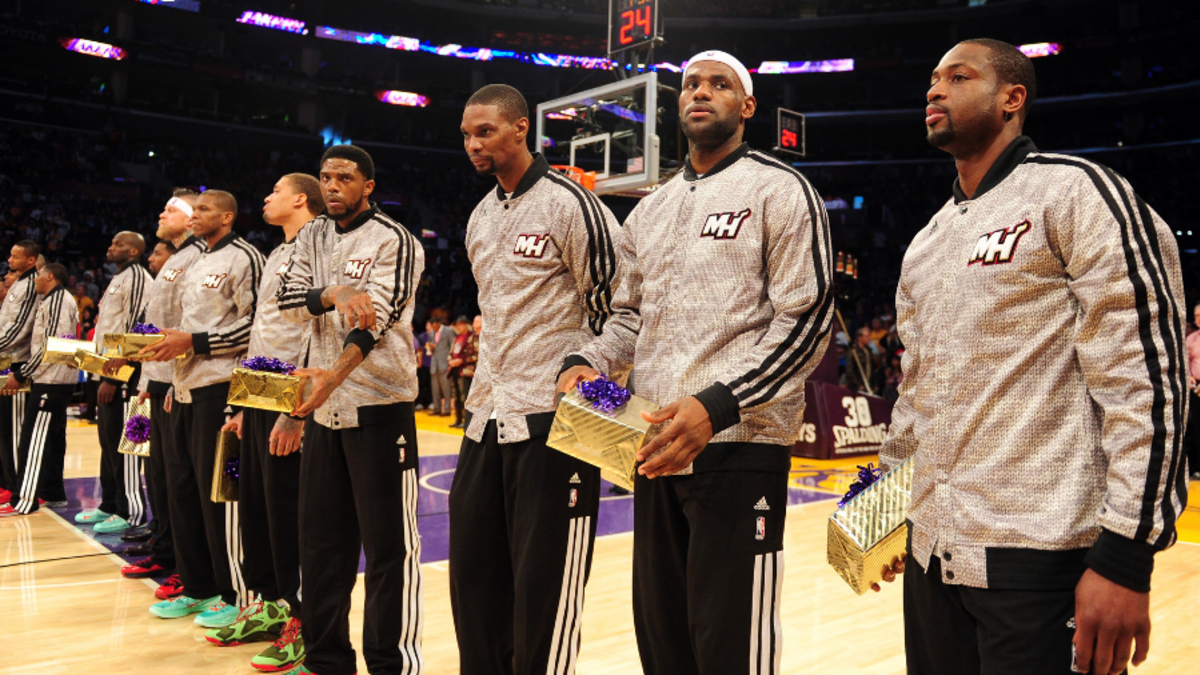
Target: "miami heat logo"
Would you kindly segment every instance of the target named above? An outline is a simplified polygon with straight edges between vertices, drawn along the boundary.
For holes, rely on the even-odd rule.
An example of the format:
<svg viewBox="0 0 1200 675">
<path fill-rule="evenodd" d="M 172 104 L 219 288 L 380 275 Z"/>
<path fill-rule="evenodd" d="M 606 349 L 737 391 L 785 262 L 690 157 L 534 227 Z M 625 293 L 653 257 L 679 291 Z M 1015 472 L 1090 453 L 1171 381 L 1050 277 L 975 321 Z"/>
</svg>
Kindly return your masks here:
<svg viewBox="0 0 1200 675">
<path fill-rule="evenodd" d="M 514 254 L 529 258 L 542 258 L 550 236 L 548 233 L 540 235 L 528 235 L 524 234 L 518 235 L 514 249 Z"/>
<path fill-rule="evenodd" d="M 202 286 L 206 288 L 215 289 L 219 288 L 223 281 L 227 278 L 228 274 L 210 274 L 205 276 L 204 280 L 202 282 Z"/>
<path fill-rule="evenodd" d="M 364 259 L 360 260 L 348 260 L 344 268 L 343 275 L 355 279 L 362 279 L 364 276 L 368 267 L 372 261 L 371 259 Z"/>
<path fill-rule="evenodd" d="M 276 273 L 277 276 L 282 276 L 286 274 L 290 266 L 290 261 L 283 263 Z"/>
<path fill-rule="evenodd" d="M 979 238 L 969 261 L 968 266 L 979 263 L 983 266 L 1007 263 L 1011 262 L 1019 241 L 1024 234 L 1031 228 L 1030 220 L 1025 220 L 1020 223 L 985 234 Z"/>
<path fill-rule="evenodd" d="M 723 240 L 736 239 L 742 225 L 751 214 L 751 210 L 747 208 L 739 212 L 728 212 L 711 214 L 707 216 L 700 235 L 702 238 L 710 237 L 716 240 Z"/>
<path fill-rule="evenodd" d="M 182 272 L 182 268 L 175 268 L 175 269 L 162 270 L 162 275 L 167 282 L 173 282 L 180 276 Z"/>
</svg>

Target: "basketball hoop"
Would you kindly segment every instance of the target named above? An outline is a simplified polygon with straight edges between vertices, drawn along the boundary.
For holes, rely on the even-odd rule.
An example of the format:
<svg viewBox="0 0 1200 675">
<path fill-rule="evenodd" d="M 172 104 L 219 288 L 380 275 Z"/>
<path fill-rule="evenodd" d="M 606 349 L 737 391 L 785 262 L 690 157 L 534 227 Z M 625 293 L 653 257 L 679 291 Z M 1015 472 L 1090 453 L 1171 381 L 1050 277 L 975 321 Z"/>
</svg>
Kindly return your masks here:
<svg viewBox="0 0 1200 675">
<path fill-rule="evenodd" d="M 552 165 L 551 168 L 557 170 L 565 176 L 589 190 L 594 192 L 597 172 L 593 171 L 585 171 L 578 167 L 567 165 Z"/>
</svg>

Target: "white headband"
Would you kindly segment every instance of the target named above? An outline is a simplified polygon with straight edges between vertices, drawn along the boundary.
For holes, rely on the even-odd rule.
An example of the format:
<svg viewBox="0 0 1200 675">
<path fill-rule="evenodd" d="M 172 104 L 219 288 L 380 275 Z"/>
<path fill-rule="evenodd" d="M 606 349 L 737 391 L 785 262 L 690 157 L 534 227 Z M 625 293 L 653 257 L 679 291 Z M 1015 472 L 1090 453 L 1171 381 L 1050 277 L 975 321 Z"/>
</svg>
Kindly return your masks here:
<svg viewBox="0 0 1200 675">
<path fill-rule="evenodd" d="M 726 52 L 717 50 L 709 50 L 700 53 L 688 60 L 687 67 L 702 61 L 713 61 L 727 65 L 734 71 L 740 81 L 747 96 L 753 96 L 753 85 L 749 71 L 737 58 Z M 684 73 L 686 77 L 686 67 Z"/>
<path fill-rule="evenodd" d="M 186 214 L 189 218 L 193 213 L 193 207 L 179 197 L 172 197 L 166 204 L 167 207 L 173 206 Z"/>
</svg>

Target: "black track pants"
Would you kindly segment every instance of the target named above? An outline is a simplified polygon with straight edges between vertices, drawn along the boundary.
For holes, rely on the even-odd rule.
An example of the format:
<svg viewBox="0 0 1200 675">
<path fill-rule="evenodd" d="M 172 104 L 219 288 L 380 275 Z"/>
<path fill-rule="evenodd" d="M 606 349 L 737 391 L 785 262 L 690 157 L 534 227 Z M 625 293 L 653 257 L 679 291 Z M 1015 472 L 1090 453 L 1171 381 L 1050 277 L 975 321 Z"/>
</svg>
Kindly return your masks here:
<svg viewBox="0 0 1200 675">
<path fill-rule="evenodd" d="M 243 413 L 239 498 L 244 558 L 243 572 L 247 587 L 259 597 L 269 601 L 287 600 L 295 616 L 300 616 L 300 577 L 298 508 L 301 453 L 297 451 L 285 457 L 270 455 L 268 439 L 280 413 L 248 408 Z"/>
<path fill-rule="evenodd" d="M 450 520 L 450 592 L 463 675 L 574 673 L 579 646 L 584 590 L 592 558 L 600 491 L 600 476 L 597 468 L 547 447 L 545 431 L 523 442 L 498 444 L 496 421 L 488 421 L 481 444 L 464 437 L 449 498 Z"/>
<path fill-rule="evenodd" d="M 13 491 L 11 506 L 26 514 L 39 510 L 38 497 L 50 501 L 64 501 L 66 497 L 63 480 L 63 470 L 66 447 L 66 436 L 67 408 L 75 385 L 41 385 L 34 383 L 31 388 L 18 447 L 19 487 Z"/>
</svg>

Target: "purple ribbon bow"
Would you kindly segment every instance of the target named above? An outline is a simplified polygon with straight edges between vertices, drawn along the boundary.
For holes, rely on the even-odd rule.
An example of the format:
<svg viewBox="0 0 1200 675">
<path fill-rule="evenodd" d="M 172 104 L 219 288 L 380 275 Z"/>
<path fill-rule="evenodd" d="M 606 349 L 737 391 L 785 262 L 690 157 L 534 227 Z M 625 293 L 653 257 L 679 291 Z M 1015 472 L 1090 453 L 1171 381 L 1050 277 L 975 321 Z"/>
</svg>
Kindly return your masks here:
<svg viewBox="0 0 1200 675">
<path fill-rule="evenodd" d="M 278 359 L 261 356 L 256 356 L 249 359 L 243 360 L 241 364 L 244 368 L 260 372 L 268 372 L 287 375 L 291 375 L 297 368 L 291 364 Z"/>
<path fill-rule="evenodd" d="M 150 420 L 147 416 L 138 414 L 131 417 L 125 424 L 125 437 L 131 442 L 135 444 L 142 444 L 149 440 L 150 436 Z"/>
<path fill-rule="evenodd" d="M 630 391 L 610 380 L 606 375 L 602 375 L 593 381 L 583 381 L 578 384 L 577 389 L 581 396 L 592 403 L 593 408 L 610 414 L 630 401 Z"/>
<path fill-rule="evenodd" d="M 842 500 L 838 502 L 838 507 L 840 508 L 857 496 L 882 477 L 883 473 L 882 468 L 875 468 L 871 462 L 866 467 L 860 466 L 856 467 L 859 469 L 857 480 L 852 484 Z"/>
</svg>

